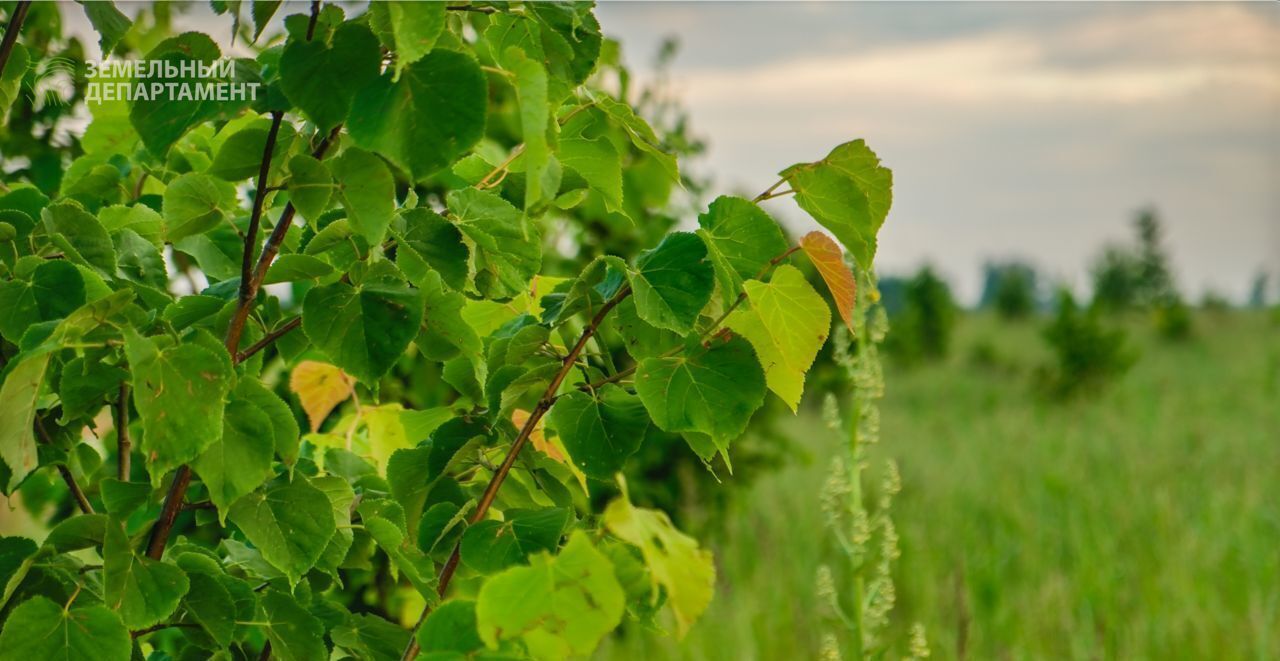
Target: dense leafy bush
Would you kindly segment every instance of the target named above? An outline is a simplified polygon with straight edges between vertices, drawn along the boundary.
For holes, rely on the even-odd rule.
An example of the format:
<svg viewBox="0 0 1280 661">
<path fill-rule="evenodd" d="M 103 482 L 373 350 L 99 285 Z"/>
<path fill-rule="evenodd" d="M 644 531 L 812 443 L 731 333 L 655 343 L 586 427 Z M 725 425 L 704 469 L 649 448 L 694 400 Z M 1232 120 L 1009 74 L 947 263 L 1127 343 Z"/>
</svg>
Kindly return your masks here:
<svg viewBox="0 0 1280 661">
<path fill-rule="evenodd" d="M 1038 283 L 1035 269 L 1027 263 L 1015 262 L 989 263 L 984 267 L 984 284 L 979 306 L 986 309 L 994 309 L 1001 317 L 1011 320 L 1026 318 L 1035 312 L 1038 305 Z"/>
<path fill-rule="evenodd" d="M 1043 336 L 1055 353 L 1056 363 L 1041 370 L 1039 376 L 1041 385 L 1048 394 L 1057 397 L 1066 397 L 1095 390 L 1123 375 L 1137 358 L 1134 350 L 1129 347 L 1123 330 L 1105 328 L 1096 308 L 1081 310 L 1070 293 L 1064 290 L 1058 293 L 1055 317 L 1044 329 Z"/>
<path fill-rule="evenodd" d="M 892 315 L 893 324 L 885 343 L 887 349 L 892 356 L 907 363 L 944 358 L 949 351 L 951 334 L 955 323 L 956 307 L 947 283 L 935 274 L 931 266 L 925 266 L 902 286 L 900 311 Z"/>
<path fill-rule="evenodd" d="M 677 156 L 690 147 L 680 126 L 651 125 L 627 100 L 629 79 L 587 4 L 374 4 L 359 16 L 322 2 L 283 20 L 287 33 L 235 62 L 230 79 L 192 75 L 222 61 L 220 47 L 198 31 L 173 36 L 166 4 L 129 19 L 106 2 L 84 5 L 104 50 L 170 73 L 115 72 L 124 88 L 257 84 L 254 98 L 210 99 L 140 91 L 112 101 L 78 74 L 68 104 L 90 99 L 88 130 L 76 136 L 56 117 L 12 93 L 62 40 L 56 8 L 18 4 L 7 19 L 3 101 L 13 119 L 2 148 L 21 167 L 6 171 L 0 206 L 1 307 L 0 486 L 52 526 L 43 544 L 18 536 L 0 538 L 0 648 L 5 658 L 354 658 L 562 657 L 587 654 L 625 619 L 686 632 L 711 599 L 716 571 L 710 554 L 656 509 L 638 506 L 620 475 L 641 447 L 689 448 L 702 459 L 725 458 L 770 391 L 795 411 L 811 364 L 831 331 L 831 307 L 791 262 L 801 253 L 816 266 L 845 324 L 853 326 L 854 280 L 844 255 L 868 272 L 891 200 L 891 174 L 862 140 L 842 144 L 821 160 L 785 168 L 777 185 L 754 199 L 720 196 L 697 216 L 697 232 L 670 231 L 689 208 Z M 829 231 L 789 242 L 760 203 L 787 195 Z M 239 37 L 254 42 L 281 5 L 256 1 Z"/>
</svg>

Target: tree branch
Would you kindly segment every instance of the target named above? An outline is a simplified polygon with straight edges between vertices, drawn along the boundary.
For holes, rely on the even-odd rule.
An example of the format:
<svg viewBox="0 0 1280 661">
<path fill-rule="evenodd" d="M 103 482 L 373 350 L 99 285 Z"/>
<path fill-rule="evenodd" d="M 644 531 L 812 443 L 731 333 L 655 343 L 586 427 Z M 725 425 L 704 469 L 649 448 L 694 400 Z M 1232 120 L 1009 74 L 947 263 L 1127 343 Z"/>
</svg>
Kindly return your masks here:
<svg viewBox="0 0 1280 661">
<path fill-rule="evenodd" d="M 470 525 L 484 519 L 506 477 L 538 423 L 556 401 L 558 390 L 576 362 L 578 357 L 610 311 L 631 293 L 630 286 L 625 286 L 608 301 L 601 308 L 584 329 L 579 339 L 564 357 L 561 367 L 544 392 L 542 397 L 521 428 L 504 460 L 494 473 L 469 520 Z M 460 546 L 456 543 L 453 551 L 440 573 L 437 590 L 440 596 L 444 595 L 460 561 Z M 402 661 L 411 661 L 417 657 L 419 651 L 416 636 L 431 609 L 429 605 L 424 610 L 413 630 L 410 642 L 401 657 Z"/>
<path fill-rule="evenodd" d="M 234 364 L 241 362 L 238 346 L 246 322 L 267 270 L 278 252 L 296 211 L 291 202 L 285 208 L 279 220 L 265 243 L 252 277 L 247 297 L 241 297 L 228 328 L 225 344 Z M 182 503 L 191 479 L 191 470 L 186 464 L 178 468 L 149 540 L 147 556 L 158 561 L 162 556 L 176 518 L 182 509 Z M 341 129 L 339 124 L 324 138 L 313 153 L 313 158 L 320 159 L 336 139 Z"/>
<path fill-rule="evenodd" d="M 11 16 L 2 41 L 0 41 L 0 74 L 4 70 L 17 39 L 31 3 L 29 0 L 21 0 L 15 7 Z"/>
<path fill-rule="evenodd" d="M 268 191 L 268 180 L 272 158 L 278 134 L 283 118 L 283 112 L 275 110 L 272 114 L 272 122 L 265 142 L 264 153 L 259 171 L 252 211 L 247 232 L 244 239 L 239 296 L 240 305 L 244 306 L 250 295 L 252 270 L 256 240 Z M 229 347 L 230 351 L 234 352 L 234 347 Z"/>
<path fill-rule="evenodd" d="M 311 41 L 314 35 L 315 28 L 317 24 L 320 11 L 321 0 L 313 0 L 311 4 L 309 21 L 306 36 L 306 41 Z"/>
<path fill-rule="evenodd" d="M 704 340 L 712 335 L 734 310 L 747 300 L 746 292 L 742 292 L 702 334 L 699 339 Z M 636 371 L 639 365 L 633 365 L 610 376 L 579 387 L 582 390 L 592 391 L 607 384 L 622 380 Z M 754 279 L 759 280 L 770 270 L 791 255 L 800 250 L 801 246 L 793 246 L 783 253 L 771 259 L 757 274 Z M 660 357 L 669 357 L 677 353 L 682 349 L 684 345 L 679 345 L 663 353 Z"/>
<path fill-rule="evenodd" d="M 118 458 L 118 465 L 117 478 L 122 481 L 129 481 L 131 472 L 131 451 L 132 445 L 129 430 L 128 404 L 129 400 L 129 387 L 126 382 L 122 382 L 119 389 L 118 401 L 116 407 L 115 423 L 117 436 Z"/>
<path fill-rule="evenodd" d="M 267 334 L 266 336 L 243 351 L 236 356 L 236 362 L 240 363 L 262 350 L 286 334 L 299 327 L 301 323 L 301 315 L 291 318 L 291 319 L 276 329 Z"/>
<path fill-rule="evenodd" d="M 780 179 L 768 189 L 752 199 L 753 204 L 771 198 L 773 192 L 785 182 L 785 179 Z"/>
<path fill-rule="evenodd" d="M 169 623 L 161 623 L 132 632 L 130 634 L 132 638 L 136 638 L 161 630 L 169 628 L 197 628 L 201 625 L 193 622 L 171 622 Z"/>
<path fill-rule="evenodd" d="M 83 491 L 79 486 L 69 468 L 64 464 L 56 464 L 56 468 L 82 512 L 86 514 L 94 514 L 94 509 Z M 53 441 L 44 427 L 42 418 L 36 417 L 34 423 L 42 442 L 48 445 L 52 445 Z"/>
</svg>

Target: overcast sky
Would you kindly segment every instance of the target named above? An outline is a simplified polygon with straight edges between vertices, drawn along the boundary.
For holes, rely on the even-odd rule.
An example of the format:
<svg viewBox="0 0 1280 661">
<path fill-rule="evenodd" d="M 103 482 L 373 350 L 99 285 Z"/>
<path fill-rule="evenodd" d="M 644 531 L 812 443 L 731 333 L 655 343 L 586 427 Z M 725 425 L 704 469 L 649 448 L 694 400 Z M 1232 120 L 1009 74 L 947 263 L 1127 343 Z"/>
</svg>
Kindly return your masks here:
<svg viewBox="0 0 1280 661">
<path fill-rule="evenodd" d="M 1254 276 L 1263 267 L 1273 275 L 1273 295 L 1280 286 L 1280 4 L 966 2 L 803 3 L 797 2 L 605 2 L 596 11 L 606 33 L 622 40 L 626 59 L 641 77 L 652 75 L 654 56 L 665 37 L 677 37 L 682 47 L 668 74 L 691 115 L 693 130 L 709 142 L 708 156 L 690 166 L 714 176 L 720 191 L 754 193 L 769 187 L 785 165 L 822 158 L 833 145 L 862 136 L 895 172 L 894 205 L 882 234 L 877 261 L 883 272 L 904 273 L 930 261 L 949 277 L 963 301 L 976 300 L 984 260 L 1016 257 L 1030 260 L 1050 277 L 1087 291 L 1087 264 L 1107 241 L 1128 240 L 1131 216 L 1143 205 L 1155 205 L 1164 220 L 1179 283 L 1194 301 L 1208 288 L 1242 301 Z M 205 30 L 225 44 L 230 34 L 230 18 L 213 16 L 201 2 L 194 14 L 178 18 L 180 28 Z M 797 231 L 815 227 L 789 198 L 764 203 Z M 70 31 L 86 35 L 89 28 L 77 6 L 64 6 Z M 307 10 L 305 3 L 287 3 L 276 17 Z M 93 58 L 97 44 L 85 39 Z"/>
<path fill-rule="evenodd" d="M 1180 284 L 1196 300 L 1207 287 L 1241 300 L 1260 267 L 1280 275 L 1280 4 L 1106 3 L 681 3 L 609 2 L 596 10 L 606 32 L 621 39 L 628 62 L 640 72 L 650 71 L 661 39 L 676 36 L 682 46 L 669 74 L 690 111 L 694 129 L 709 141 L 709 154 L 700 167 L 728 189 L 759 192 L 776 181 L 776 171 L 794 162 L 815 160 L 840 141 L 863 136 L 895 174 L 894 205 L 881 237 L 877 261 L 882 271 L 901 272 L 931 261 L 949 277 L 964 300 L 977 298 L 983 260 L 1017 256 L 1029 259 L 1050 275 L 1086 289 L 1087 263 L 1106 241 L 1127 239 L 1133 211 L 1150 203 L 1161 212 Z M 791 201 L 783 198 L 765 203 L 797 228 L 810 223 Z"/>
</svg>

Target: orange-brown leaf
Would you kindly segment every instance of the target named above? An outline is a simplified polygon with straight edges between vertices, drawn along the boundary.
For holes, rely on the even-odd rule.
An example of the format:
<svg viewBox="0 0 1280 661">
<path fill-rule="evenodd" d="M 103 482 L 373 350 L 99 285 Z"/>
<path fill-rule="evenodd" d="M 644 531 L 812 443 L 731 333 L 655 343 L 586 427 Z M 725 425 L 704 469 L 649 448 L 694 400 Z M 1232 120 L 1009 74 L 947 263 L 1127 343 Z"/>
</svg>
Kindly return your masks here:
<svg viewBox="0 0 1280 661">
<path fill-rule="evenodd" d="M 317 361 L 302 361 L 293 370 L 290 379 L 290 388 L 298 397 L 307 415 L 312 433 L 318 431 L 321 424 L 334 408 L 352 395 L 354 380 L 336 366 Z"/>
<path fill-rule="evenodd" d="M 853 314 L 856 292 L 856 281 L 852 272 L 845 264 L 840 246 L 826 234 L 818 231 L 813 231 L 803 237 L 800 242 L 801 247 L 816 267 L 827 286 L 835 302 L 840 315 L 850 329 L 854 329 Z"/>
<path fill-rule="evenodd" d="M 540 418 L 529 437 L 530 442 L 536 450 L 542 452 L 555 461 L 566 464 L 566 459 L 557 447 L 545 437 L 543 420 Z M 523 428 L 530 416 L 529 412 L 522 409 L 513 409 L 512 414 L 512 423 L 519 429 Z"/>
</svg>

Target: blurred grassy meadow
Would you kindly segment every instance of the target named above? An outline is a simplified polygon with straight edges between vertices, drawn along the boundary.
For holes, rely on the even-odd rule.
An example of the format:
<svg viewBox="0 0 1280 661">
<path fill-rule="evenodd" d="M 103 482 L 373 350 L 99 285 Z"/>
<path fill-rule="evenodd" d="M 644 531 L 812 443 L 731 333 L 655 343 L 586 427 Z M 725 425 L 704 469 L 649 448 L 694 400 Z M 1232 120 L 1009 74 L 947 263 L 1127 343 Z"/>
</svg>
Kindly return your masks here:
<svg viewBox="0 0 1280 661">
<path fill-rule="evenodd" d="M 1037 319 L 1011 323 L 986 314 L 962 314 L 948 360 L 906 368 L 887 361 L 881 442 L 873 448 L 865 480 L 875 494 L 886 457 L 898 461 L 904 487 L 892 506 L 902 552 L 895 570 L 897 605 L 891 614 L 889 659 L 900 655 L 911 623 L 924 623 L 934 659 L 1280 659 L 1280 324 L 1266 312 L 1196 312 L 1194 337 L 1179 343 L 1157 338 L 1144 319 L 1129 319 L 1129 338 L 1141 356 L 1130 372 L 1108 388 L 1064 403 L 1042 399 L 1033 386 L 1035 368 L 1050 361 Z M 796 458 L 760 480 L 730 505 L 714 547 L 720 576 L 715 601 L 684 643 L 635 629 L 603 646 L 596 658 L 747 659 L 819 658 L 828 623 L 814 581 L 818 565 L 837 562 L 838 553 L 824 527 L 819 497 L 832 457 L 843 455 L 842 439 L 824 426 L 812 406 L 790 422 Z"/>
</svg>

